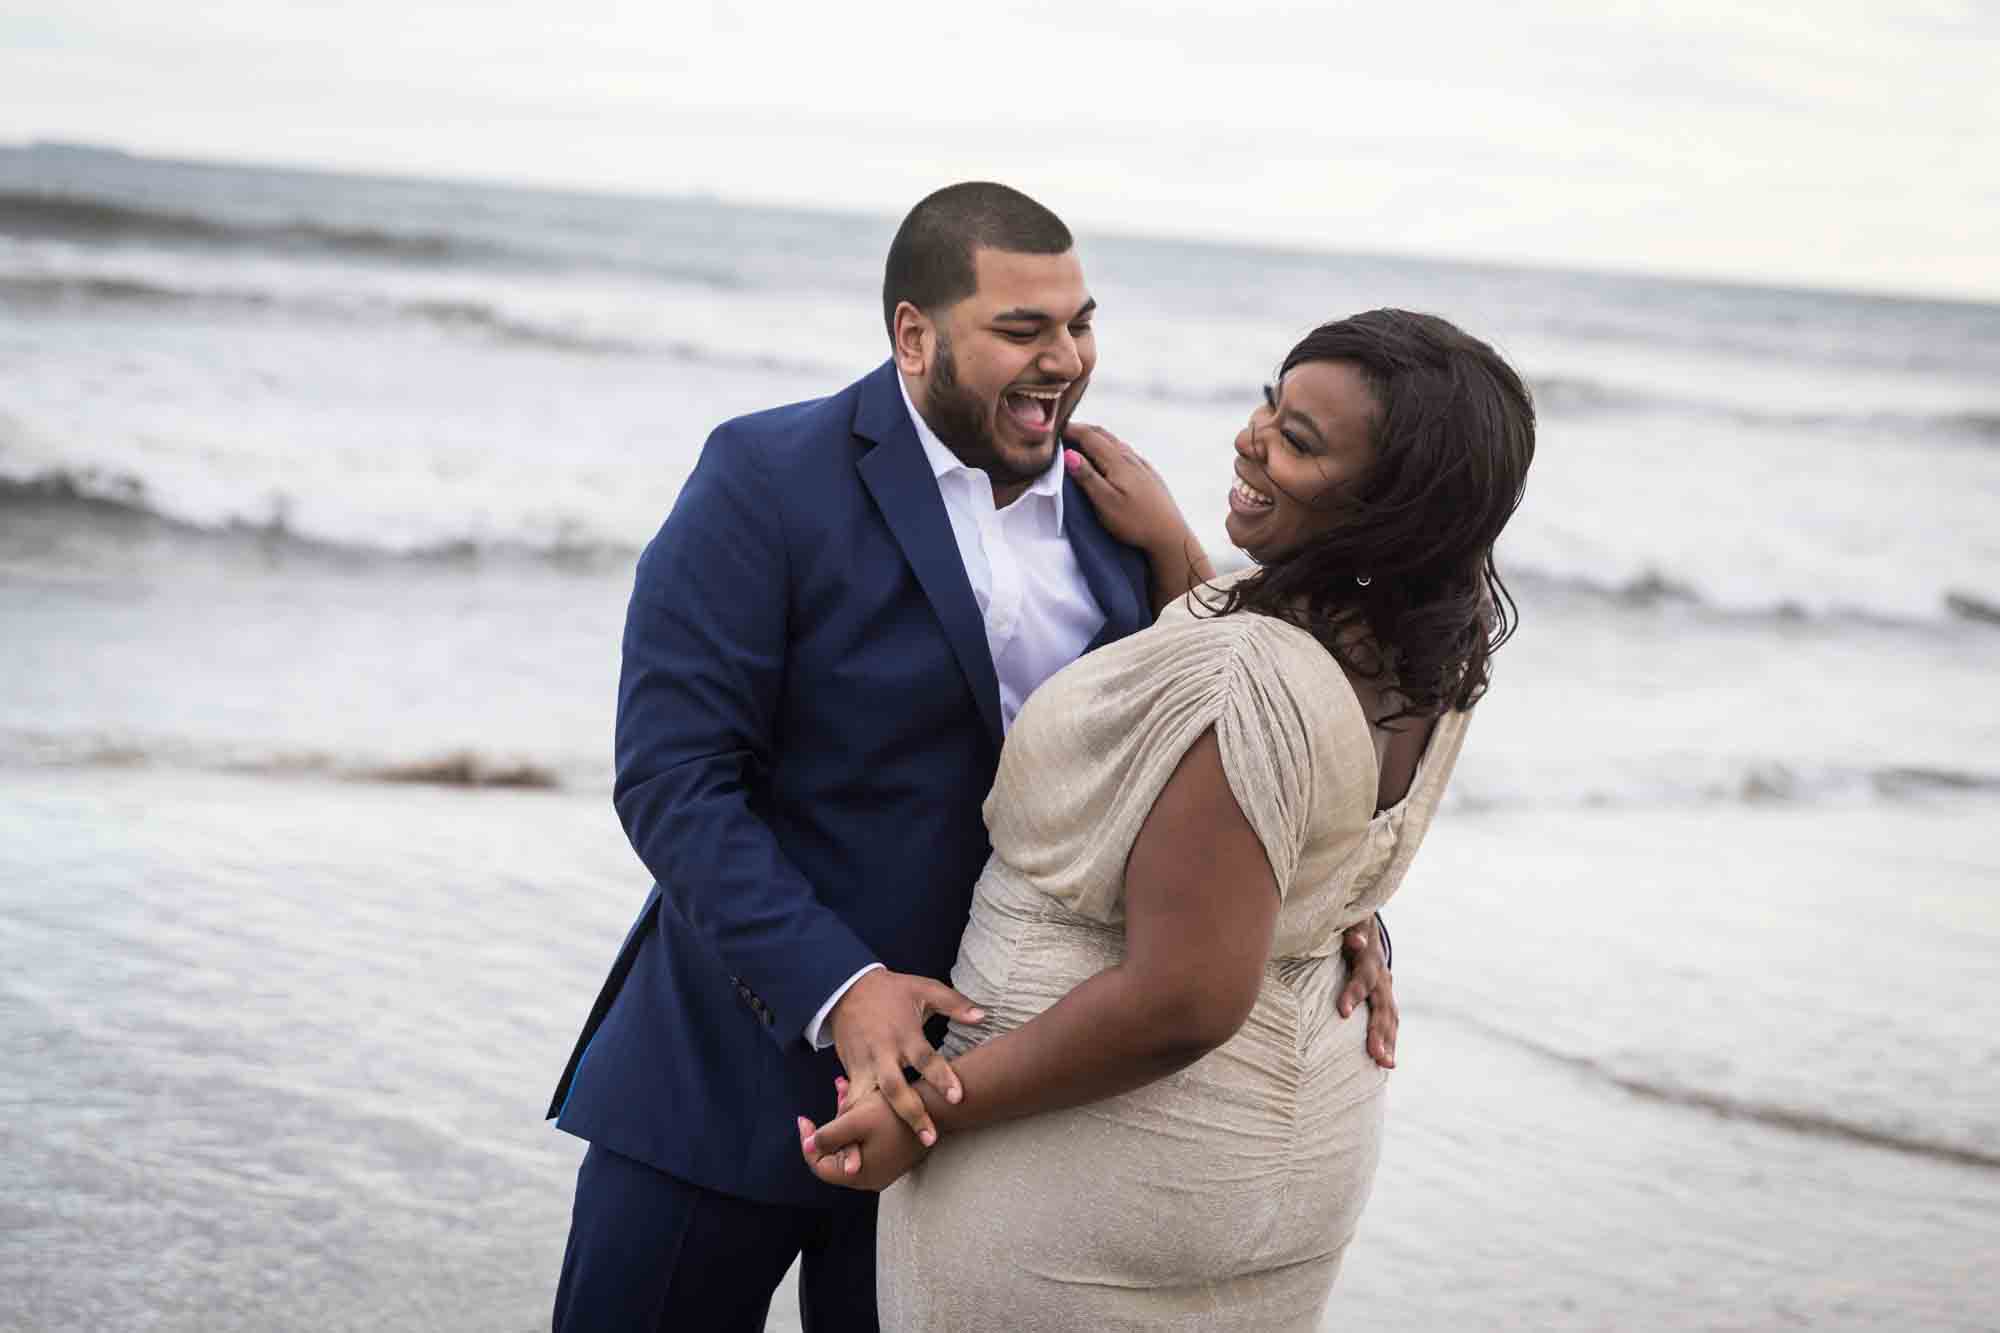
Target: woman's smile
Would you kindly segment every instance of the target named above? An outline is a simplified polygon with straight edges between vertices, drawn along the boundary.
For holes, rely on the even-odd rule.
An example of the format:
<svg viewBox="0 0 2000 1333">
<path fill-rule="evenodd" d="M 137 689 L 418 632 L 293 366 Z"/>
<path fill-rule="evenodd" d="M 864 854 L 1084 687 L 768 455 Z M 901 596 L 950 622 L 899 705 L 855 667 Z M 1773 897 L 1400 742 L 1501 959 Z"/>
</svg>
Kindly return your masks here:
<svg viewBox="0 0 2000 1333">
<path fill-rule="evenodd" d="M 1254 516 L 1273 508 L 1276 502 L 1271 495 L 1254 487 L 1239 474 L 1229 492 L 1229 500 L 1231 511 L 1248 516 Z"/>
</svg>

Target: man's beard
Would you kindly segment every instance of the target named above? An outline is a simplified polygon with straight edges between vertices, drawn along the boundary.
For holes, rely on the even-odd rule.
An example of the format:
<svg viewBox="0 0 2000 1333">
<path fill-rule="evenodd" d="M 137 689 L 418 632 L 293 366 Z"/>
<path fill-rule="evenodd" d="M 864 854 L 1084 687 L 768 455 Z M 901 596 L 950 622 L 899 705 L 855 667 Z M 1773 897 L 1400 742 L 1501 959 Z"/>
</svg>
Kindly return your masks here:
<svg viewBox="0 0 2000 1333">
<path fill-rule="evenodd" d="M 1003 454 L 994 436 L 993 405 L 983 403 L 962 388 L 957 377 L 955 357 L 949 341 L 940 329 L 937 363 L 926 386 L 921 413 L 941 442 L 965 465 L 985 471 L 996 485 L 1032 483 L 1048 470 L 1048 460 L 1024 466 L 1009 461 Z M 1057 437 L 1068 422 L 1068 409 L 1059 411 L 1052 426 Z"/>
</svg>

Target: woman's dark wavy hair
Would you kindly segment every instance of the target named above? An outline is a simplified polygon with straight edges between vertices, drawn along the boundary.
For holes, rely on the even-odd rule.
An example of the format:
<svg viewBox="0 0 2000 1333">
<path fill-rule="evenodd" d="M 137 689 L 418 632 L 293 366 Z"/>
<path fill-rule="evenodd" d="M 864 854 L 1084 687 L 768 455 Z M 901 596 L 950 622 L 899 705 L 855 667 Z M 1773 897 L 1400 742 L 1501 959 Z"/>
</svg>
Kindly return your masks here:
<svg viewBox="0 0 2000 1333">
<path fill-rule="evenodd" d="M 1376 404 L 1371 429 L 1376 459 L 1361 477 L 1315 506 L 1336 519 L 1329 531 L 1207 598 L 1212 613 L 1256 612 L 1285 619 L 1311 632 L 1350 673 L 1393 685 L 1401 705 L 1383 721 L 1469 709 L 1483 694 L 1489 682 L 1489 659 L 1518 625 L 1518 611 L 1495 566 L 1492 547 L 1521 500 L 1534 449 L 1534 408 L 1525 383 L 1492 348 L 1439 317 L 1380 308 L 1320 326 L 1290 350 L 1279 374 L 1311 362 L 1342 362 L 1358 370 Z"/>
</svg>

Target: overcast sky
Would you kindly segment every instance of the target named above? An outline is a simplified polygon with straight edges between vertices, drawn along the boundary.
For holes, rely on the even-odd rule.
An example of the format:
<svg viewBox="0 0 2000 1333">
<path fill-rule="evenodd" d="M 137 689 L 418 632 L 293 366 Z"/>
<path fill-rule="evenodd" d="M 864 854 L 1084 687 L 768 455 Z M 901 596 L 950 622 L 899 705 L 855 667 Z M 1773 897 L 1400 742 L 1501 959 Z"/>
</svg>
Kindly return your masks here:
<svg viewBox="0 0 2000 1333">
<path fill-rule="evenodd" d="M 1024 187 L 1085 228 L 1242 238 L 1312 245 L 2000 298 L 2000 3 L 1995 0 L 1813 0 L 1809 3 L 1430 0 L 1323 4 L 992 1 L 979 5 L 583 0 L 537 7 L 492 3 L 68 0 L 59 5 L 0 2 L 0 139 L 77 138 L 157 153 L 720 196 L 897 214 L 938 183 L 989 175 Z"/>
</svg>

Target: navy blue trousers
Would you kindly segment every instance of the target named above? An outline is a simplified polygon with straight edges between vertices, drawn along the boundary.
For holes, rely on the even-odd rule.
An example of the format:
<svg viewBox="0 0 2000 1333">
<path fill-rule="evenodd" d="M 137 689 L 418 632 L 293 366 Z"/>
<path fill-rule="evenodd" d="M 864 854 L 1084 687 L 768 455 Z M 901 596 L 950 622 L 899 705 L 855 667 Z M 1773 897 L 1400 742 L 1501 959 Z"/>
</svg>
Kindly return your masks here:
<svg viewBox="0 0 2000 1333">
<path fill-rule="evenodd" d="M 876 1195 L 858 1190 L 827 1209 L 759 1203 L 709 1191 L 592 1144 L 579 1170 L 571 1226 L 555 1303 L 554 1333 L 611 1333 L 694 1330 L 722 1333 L 761 1333 L 775 1288 L 795 1259 L 802 1256 L 798 1298 L 805 1333 L 878 1333 L 874 1284 Z"/>
</svg>

